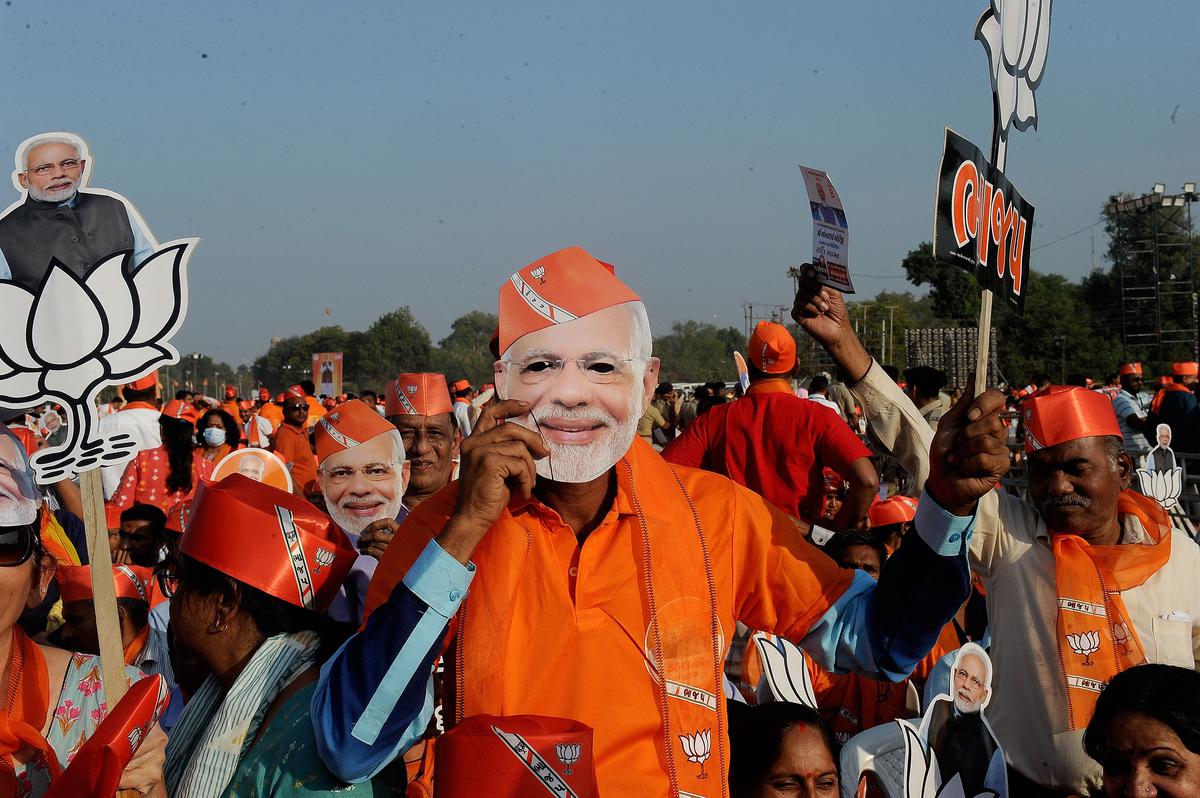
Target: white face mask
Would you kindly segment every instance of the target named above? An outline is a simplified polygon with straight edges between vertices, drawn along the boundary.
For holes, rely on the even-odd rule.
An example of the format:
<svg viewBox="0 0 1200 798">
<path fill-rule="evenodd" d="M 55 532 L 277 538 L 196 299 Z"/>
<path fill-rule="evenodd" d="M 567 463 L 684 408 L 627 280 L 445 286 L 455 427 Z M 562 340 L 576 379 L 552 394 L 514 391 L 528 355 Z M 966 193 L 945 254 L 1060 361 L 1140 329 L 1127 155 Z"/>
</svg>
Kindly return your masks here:
<svg viewBox="0 0 1200 798">
<path fill-rule="evenodd" d="M 225 443 L 226 437 L 226 433 L 223 428 L 215 427 L 211 427 L 203 429 L 203 439 L 206 445 L 211 446 L 219 446 Z"/>
</svg>

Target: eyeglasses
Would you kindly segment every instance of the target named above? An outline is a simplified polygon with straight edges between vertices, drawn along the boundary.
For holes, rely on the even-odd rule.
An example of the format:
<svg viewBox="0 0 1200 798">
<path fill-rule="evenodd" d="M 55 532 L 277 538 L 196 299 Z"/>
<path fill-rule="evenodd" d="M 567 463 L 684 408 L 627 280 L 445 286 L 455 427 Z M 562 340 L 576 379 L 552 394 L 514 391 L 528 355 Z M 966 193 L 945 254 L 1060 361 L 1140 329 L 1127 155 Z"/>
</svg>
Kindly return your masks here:
<svg viewBox="0 0 1200 798">
<path fill-rule="evenodd" d="M 609 355 L 591 355 L 586 357 L 566 359 L 551 357 L 533 357 L 519 362 L 497 361 L 497 371 L 505 371 L 515 369 L 517 375 L 524 384 L 538 384 L 555 379 L 560 375 L 568 363 L 574 363 L 591 383 L 608 384 L 622 380 L 630 370 L 629 364 L 635 362 L 635 358 L 619 358 Z"/>
<path fill-rule="evenodd" d="M 35 549 L 35 542 L 33 532 L 29 526 L 19 526 L 0 529 L 0 567 L 13 567 L 22 565 L 30 559 Z"/>
<path fill-rule="evenodd" d="M 303 410 L 307 411 L 309 405 L 305 404 L 293 404 L 289 405 L 284 405 L 283 410 L 286 412 L 291 412 L 299 410 Z"/>
<path fill-rule="evenodd" d="M 963 668 L 959 668 L 955 673 L 957 677 L 965 681 L 973 688 L 977 690 L 982 689 L 984 685 L 979 679 L 973 676 Z"/>
<path fill-rule="evenodd" d="M 41 164 L 26 170 L 40 176 L 44 176 L 49 174 L 54 171 L 56 166 L 65 171 L 70 171 L 79 168 L 82 162 L 77 159 L 66 159 L 56 164 L 52 163 Z"/>
<path fill-rule="evenodd" d="M 355 468 L 339 466 L 328 469 L 318 469 L 334 484 L 341 484 L 350 480 L 360 470 L 369 481 L 382 481 L 390 478 L 394 473 L 395 463 L 372 463 L 360 468 Z"/>
</svg>

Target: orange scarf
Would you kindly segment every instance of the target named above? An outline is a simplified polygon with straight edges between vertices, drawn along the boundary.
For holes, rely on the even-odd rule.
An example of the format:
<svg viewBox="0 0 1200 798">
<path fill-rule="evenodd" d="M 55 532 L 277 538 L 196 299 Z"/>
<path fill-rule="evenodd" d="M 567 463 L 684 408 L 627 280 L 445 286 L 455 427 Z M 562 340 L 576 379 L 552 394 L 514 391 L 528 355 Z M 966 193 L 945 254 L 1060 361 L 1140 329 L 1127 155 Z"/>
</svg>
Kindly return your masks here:
<svg viewBox="0 0 1200 798">
<path fill-rule="evenodd" d="M 1190 392 L 1190 388 L 1182 384 L 1176 383 L 1171 383 L 1164 386 L 1153 398 L 1150 409 L 1152 413 L 1157 414 L 1161 413 L 1161 406 L 1166 396 L 1167 392 L 1176 392 L 1181 391 L 1186 392 Z"/>
<path fill-rule="evenodd" d="M 74 545 L 57 519 L 49 509 L 43 508 L 40 533 L 43 546 L 54 558 L 58 565 L 81 565 L 81 559 Z"/>
<path fill-rule="evenodd" d="M 139 656 L 143 653 L 147 643 L 150 630 L 148 624 L 131 642 L 123 651 L 125 664 L 128 665 L 135 665 Z"/>
<path fill-rule="evenodd" d="M 777 393 L 781 393 L 794 396 L 795 394 L 788 380 L 781 378 L 765 378 L 752 383 L 746 391 L 746 395 Z"/>
<path fill-rule="evenodd" d="M 0 710 L 0 795 L 16 795 L 15 757 L 23 752 L 22 761 L 28 762 L 39 759 L 54 779 L 61 771 L 57 756 L 40 732 L 49 707 L 48 672 L 44 657 L 38 647 L 17 625 L 12 628 L 12 639 L 7 690 L 3 706 Z"/>
<path fill-rule="evenodd" d="M 155 405 L 148 402 L 140 401 L 136 401 L 134 402 L 129 402 L 121 408 L 121 411 L 139 409 L 148 409 L 158 411 L 161 409 Z"/>
<path fill-rule="evenodd" d="M 1092 716 L 1099 694 L 1115 674 L 1146 661 L 1145 654 L 1119 593 L 1141 585 L 1169 560 L 1171 545 L 1171 530 L 1167 514 L 1156 501 L 1131 490 L 1124 490 L 1118 498 L 1117 514 L 1137 517 L 1153 544 L 1093 546 L 1079 536 L 1070 533 L 1054 534 L 1053 541 L 1058 599 L 1058 649 L 1067 691 L 1070 730 L 1083 729 Z"/>
<path fill-rule="evenodd" d="M 640 586 L 648 613 L 647 655 L 657 666 L 662 756 L 671 784 L 671 794 L 728 795 L 729 760 L 722 678 L 723 647 L 708 540 L 690 496 L 670 466 L 642 440 L 636 438 L 625 457 L 615 465 L 619 487 L 628 493 L 637 516 Z M 454 692 L 456 722 L 471 714 L 499 714 L 504 670 L 495 664 L 504 661 L 512 616 L 510 607 L 517 581 L 527 572 L 528 531 L 506 511 L 478 546 L 474 559 L 488 562 L 490 568 L 478 570 L 468 597 L 458 614 L 459 626 L 455 656 L 459 664 Z M 574 619 L 541 617 L 522 621 L 536 625 L 530 636 L 549 635 Z M 687 760 L 699 744 L 707 755 L 699 765 Z"/>
</svg>

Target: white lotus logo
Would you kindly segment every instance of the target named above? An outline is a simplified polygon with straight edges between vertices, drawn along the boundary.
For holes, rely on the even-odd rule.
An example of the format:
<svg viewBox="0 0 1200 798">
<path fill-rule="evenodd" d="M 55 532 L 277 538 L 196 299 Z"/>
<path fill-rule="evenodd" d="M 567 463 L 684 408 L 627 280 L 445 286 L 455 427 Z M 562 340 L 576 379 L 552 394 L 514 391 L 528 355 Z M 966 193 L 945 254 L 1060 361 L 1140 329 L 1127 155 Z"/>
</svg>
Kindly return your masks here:
<svg viewBox="0 0 1200 798">
<path fill-rule="evenodd" d="M 697 778 L 705 779 L 709 776 L 704 769 L 704 764 L 711 755 L 711 732 L 708 728 L 690 735 L 680 735 L 680 741 L 688 761 L 700 764 L 700 771 Z"/>
<path fill-rule="evenodd" d="M 178 352 L 167 342 L 183 322 L 187 307 L 186 266 L 197 239 L 184 239 L 166 244 L 134 270 L 130 252 L 117 253 L 95 264 L 82 279 L 55 260 L 37 292 L 9 281 L 0 281 L 0 406 L 22 407 L 48 400 L 61 404 L 69 411 L 68 440 L 59 448 L 40 451 L 31 458 L 40 482 L 56 481 L 102 464 L 115 464 L 133 457 L 137 443 L 124 433 L 103 438 L 95 436 L 96 397 L 103 386 L 131 381 L 163 364 L 178 361 Z"/>
<path fill-rule="evenodd" d="M 555 744 L 555 753 L 560 762 L 565 765 L 564 775 L 568 776 L 572 775 L 572 767 L 579 759 L 581 755 L 581 744 Z"/>
<path fill-rule="evenodd" d="M 975 37 L 983 44 L 990 60 L 992 85 L 996 106 L 996 124 L 1002 137 L 1006 139 L 1010 126 L 1022 131 L 1037 124 L 1035 93 L 1042 79 L 1047 56 L 1052 0 L 991 0 L 991 7 L 982 14 L 976 26 Z"/>
<path fill-rule="evenodd" d="M 1089 657 L 1099 650 L 1100 644 L 1099 630 L 1066 635 L 1067 642 L 1074 652 L 1084 657 L 1083 665 L 1090 667 L 1093 663 Z"/>
<path fill-rule="evenodd" d="M 1148 469 L 1141 469 L 1137 471 L 1141 487 L 1142 493 L 1152 497 L 1168 510 L 1175 506 L 1182 491 L 1182 469 L 1178 467 L 1164 471 Z"/>
</svg>

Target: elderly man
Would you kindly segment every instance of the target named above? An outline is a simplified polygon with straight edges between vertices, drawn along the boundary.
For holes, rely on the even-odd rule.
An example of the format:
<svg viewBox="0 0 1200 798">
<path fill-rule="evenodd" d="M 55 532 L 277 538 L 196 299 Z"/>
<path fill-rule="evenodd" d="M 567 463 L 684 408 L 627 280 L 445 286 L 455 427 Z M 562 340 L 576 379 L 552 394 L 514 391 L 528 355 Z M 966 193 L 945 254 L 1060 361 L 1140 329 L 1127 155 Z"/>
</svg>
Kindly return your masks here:
<svg viewBox="0 0 1200 798">
<path fill-rule="evenodd" d="M 160 389 L 157 371 L 121 387 L 124 404 L 118 412 L 102 417 L 98 423 L 98 430 L 102 433 L 125 432 L 137 442 L 136 452 L 156 448 L 161 445 L 159 418 L 161 413 L 159 403 Z M 122 464 L 102 466 L 101 470 L 105 499 L 110 501 L 120 484 L 126 465 Z"/>
<path fill-rule="evenodd" d="M 711 409 L 695 421 L 685 433 L 666 447 L 662 455 L 669 463 L 712 470 L 757 492 L 790 515 L 812 522 L 822 516 L 823 468 L 831 468 L 850 484 L 834 522 L 835 531 L 866 526 L 867 511 L 878 488 L 878 478 L 867 447 L 856 437 L 835 409 L 794 395 L 790 381 L 798 367 L 795 339 L 781 324 L 765 321 L 758 323 L 748 342 L 750 385 L 743 399 Z"/>
<path fill-rule="evenodd" d="M 73 134 L 56 132 L 41 134 L 27 139 L 17 148 L 15 178 L 26 194 L 25 199 L 0 218 L 0 279 L 10 279 L 32 290 L 38 289 L 54 258 L 81 277 L 97 262 L 119 251 L 132 250 L 134 264 L 140 264 L 156 250 L 157 244 L 137 211 L 123 198 L 110 192 L 83 190 L 89 176 L 89 153 L 83 140 Z"/>
<path fill-rule="evenodd" d="M 1011 795 L 1087 794 L 1100 788 L 1101 768 L 1084 753 L 1081 736 L 1099 691 L 1115 673 L 1144 661 L 1195 667 L 1200 647 L 1200 549 L 1184 535 L 1173 534 L 1166 514 L 1157 503 L 1129 489 L 1132 468 L 1112 406 L 1106 395 L 1075 387 L 1053 386 L 1023 402 L 1030 501 L 992 489 L 996 480 L 969 485 L 937 473 L 946 450 L 930 451 L 943 437 L 942 425 L 934 434 L 911 403 L 866 352 L 852 330 L 840 293 L 805 279 L 792 313 L 850 377 L 875 435 L 920 480 L 933 469 L 925 488 L 938 502 L 920 501 L 915 522 L 922 534 L 973 531 L 970 548 L 973 571 L 983 578 L 995 656 L 995 697 L 989 717 L 1013 769 Z"/>
<path fill-rule="evenodd" d="M 432 712 L 430 666 L 447 643 L 456 654 L 447 664 L 446 683 L 457 685 L 445 715 L 449 722 L 480 714 L 532 714 L 570 718 L 593 727 L 600 795 L 721 795 L 728 777 L 729 752 L 721 667 L 737 621 L 799 641 L 823 666 L 901 680 L 931 646 L 968 591 L 964 542 L 909 535 L 878 581 L 842 569 L 805 541 L 798 524 L 749 490 L 717 474 L 669 465 L 634 433 L 658 377 L 644 304 L 610 269 L 577 247 L 550 254 L 513 274 L 499 292 L 498 402 L 485 409 L 472 436 L 463 442 L 461 478 L 412 512 L 371 582 L 366 625 L 325 665 L 312 708 L 322 758 L 342 779 L 361 782 L 390 762 L 422 733 Z M 988 441 L 961 440 L 979 456 L 947 468 L 995 471 L 987 461 L 1006 456 Z M 951 432 L 962 429 L 967 402 L 952 417 Z M 910 600 L 920 584 L 922 601 Z"/>
<path fill-rule="evenodd" d="M 411 510 L 441 490 L 452 479 L 462 437 L 457 425 L 444 375 L 431 373 L 403 373 L 386 385 L 384 415 L 400 433 L 410 468 L 410 476 L 400 520 Z"/>
<path fill-rule="evenodd" d="M 314 435 L 317 449 L 319 482 L 328 513 L 360 552 L 341 591 L 330 606 L 328 614 L 336 620 L 360 623 L 371 577 L 398 527 L 396 519 L 402 513 L 404 493 L 410 470 L 401 436 L 392 425 L 372 409 L 359 402 L 348 402 L 322 417 L 317 423 Z"/>
</svg>

